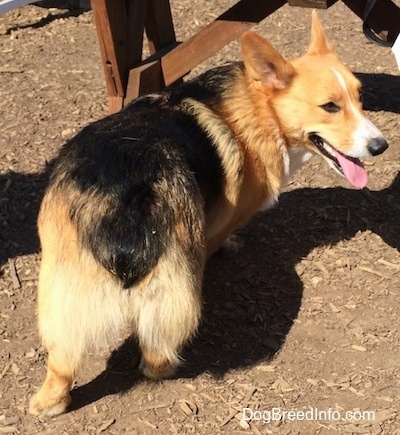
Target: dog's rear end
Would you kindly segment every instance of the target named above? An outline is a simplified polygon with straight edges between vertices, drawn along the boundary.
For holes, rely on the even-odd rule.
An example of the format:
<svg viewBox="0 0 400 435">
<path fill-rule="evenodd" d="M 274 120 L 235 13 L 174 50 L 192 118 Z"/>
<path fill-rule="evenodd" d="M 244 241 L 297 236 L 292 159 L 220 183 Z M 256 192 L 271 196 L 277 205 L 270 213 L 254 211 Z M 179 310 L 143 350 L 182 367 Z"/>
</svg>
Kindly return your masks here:
<svg viewBox="0 0 400 435">
<path fill-rule="evenodd" d="M 202 198 L 193 175 L 178 159 L 169 154 L 161 167 L 134 183 L 135 173 L 126 184 L 125 164 L 112 162 L 109 174 L 93 172 L 79 156 L 84 155 L 85 140 L 95 133 L 91 130 L 82 132 L 56 162 L 50 184 L 42 203 L 39 216 L 39 232 L 42 248 L 42 260 L 39 281 L 39 328 L 42 339 L 49 352 L 47 377 L 41 390 L 31 401 L 30 412 L 34 414 L 55 415 L 64 412 L 70 401 L 70 389 L 75 375 L 87 351 L 113 344 L 120 333 L 126 328 L 137 336 L 142 355 L 141 370 L 148 377 L 159 378 L 171 375 L 179 362 L 178 351 L 198 327 L 201 309 L 201 283 L 206 251 L 204 236 L 204 215 Z M 98 144 L 97 152 L 106 160 L 108 151 L 116 144 Z M 118 147 L 110 160 L 118 158 L 114 155 L 122 152 Z M 136 164 L 142 157 L 136 156 L 131 166 Z M 161 153 L 168 154 L 165 145 Z"/>
</svg>

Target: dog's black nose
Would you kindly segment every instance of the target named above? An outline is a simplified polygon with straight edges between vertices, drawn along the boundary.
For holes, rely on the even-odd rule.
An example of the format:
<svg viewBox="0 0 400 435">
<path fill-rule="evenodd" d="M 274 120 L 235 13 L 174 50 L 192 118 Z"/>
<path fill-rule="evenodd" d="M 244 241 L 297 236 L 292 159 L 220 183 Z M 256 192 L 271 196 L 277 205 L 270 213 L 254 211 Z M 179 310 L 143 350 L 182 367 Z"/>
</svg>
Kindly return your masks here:
<svg viewBox="0 0 400 435">
<path fill-rule="evenodd" d="M 368 146 L 368 150 L 373 157 L 382 153 L 388 148 L 388 144 L 384 138 L 382 137 L 377 137 L 379 138 L 374 138 L 369 142 Z"/>
</svg>

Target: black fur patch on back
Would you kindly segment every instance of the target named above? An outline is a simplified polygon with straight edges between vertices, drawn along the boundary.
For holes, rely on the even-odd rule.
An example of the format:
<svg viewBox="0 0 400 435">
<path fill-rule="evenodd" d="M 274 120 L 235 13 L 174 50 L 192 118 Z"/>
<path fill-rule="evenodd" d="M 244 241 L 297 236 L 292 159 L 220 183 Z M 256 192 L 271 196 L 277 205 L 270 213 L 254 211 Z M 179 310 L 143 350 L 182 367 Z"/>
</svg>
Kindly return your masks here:
<svg viewBox="0 0 400 435">
<path fill-rule="evenodd" d="M 118 144 L 101 140 L 96 143 L 81 141 L 82 137 L 61 153 L 55 168 L 55 174 L 63 175 L 58 177 L 62 185 L 69 185 L 68 190 L 72 192 L 70 203 L 70 218 L 77 223 L 78 233 L 84 246 L 90 249 L 94 256 L 104 267 L 120 279 L 124 287 L 129 287 L 149 273 L 165 250 L 174 220 L 174 211 L 167 197 L 162 197 L 157 186 L 163 179 L 170 168 L 165 168 L 165 155 L 169 153 L 160 145 L 160 150 L 157 154 L 142 142 L 133 145 L 127 140 L 121 139 Z"/>
<path fill-rule="evenodd" d="M 223 78 L 229 79 L 229 68 L 224 72 L 203 75 L 197 80 L 182 85 L 171 91 L 165 91 L 158 96 L 141 98 L 120 112 L 90 125 L 64 146 L 56 160 L 50 186 L 67 193 L 70 206 L 70 217 L 76 224 L 82 245 L 92 252 L 97 261 L 118 278 L 126 289 L 146 276 L 154 267 L 171 242 L 173 228 L 177 221 L 185 222 L 187 234 L 193 234 L 193 223 L 200 220 L 221 194 L 225 180 L 224 173 L 215 145 L 194 118 L 183 110 L 182 100 L 188 97 L 197 99 L 208 105 L 209 100 L 217 104 L 223 90 Z"/>
</svg>

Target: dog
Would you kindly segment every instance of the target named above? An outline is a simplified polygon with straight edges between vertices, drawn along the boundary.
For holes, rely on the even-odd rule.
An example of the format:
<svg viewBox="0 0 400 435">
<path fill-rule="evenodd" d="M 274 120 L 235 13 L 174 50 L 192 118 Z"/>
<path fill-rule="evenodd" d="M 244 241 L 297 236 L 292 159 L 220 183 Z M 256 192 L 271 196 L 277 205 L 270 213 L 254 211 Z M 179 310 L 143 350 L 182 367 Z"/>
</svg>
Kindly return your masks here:
<svg viewBox="0 0 400 435">
<path fill-rule="evenodd" d="M 30 414 L 52 416 L 65 412 L 71 400 L 69 391 L 87 350 L 111 344 L 126 328 L 137 337 L 141 353 L 140 370 L 145 376 L 156 379 L 171 376 L 180 362 L 179 352 L 195 333 L 201 316 L 202 304 L 201 288 L 204 266 L 208 257 L 217 251 L 237 228 L 243 225 L 258 211 L 272 206 L 295 170 L 316 154 L 322 156 L 332 168 L 360 190 L 367 184 L 368 176 L 359 159 L 380 155 L 388 146 L 380 131 L 364 115 L 360 98 L 360 83 L 338 58 L 325 37 L 315 10 L 312 15 L 311 42 L 306 54 L 289 62 L 263 38 L 250 30 L 241 37 L 242 62 L 236 62 L 211 69 L 193 80 L 137 99 L 121 111 L 86 127 L 65 145 L 56 159 L 39 213 L 38 224 L 42 255 L 38 295 L 38 321 L 41 338 L 48 351 L 47 374 L 43 385 L 30 401 Z"/>
</svg>

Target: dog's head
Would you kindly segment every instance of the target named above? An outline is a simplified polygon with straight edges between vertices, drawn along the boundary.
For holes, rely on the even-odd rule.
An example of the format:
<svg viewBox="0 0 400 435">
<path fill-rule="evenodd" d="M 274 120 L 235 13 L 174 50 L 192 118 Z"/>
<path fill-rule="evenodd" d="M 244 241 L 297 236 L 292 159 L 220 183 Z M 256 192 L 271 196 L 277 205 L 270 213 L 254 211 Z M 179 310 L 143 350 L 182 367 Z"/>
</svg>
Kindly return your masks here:
<svg viewBox="0 0 400 435">
<path fill-rule="evenodd" d="M 368 178 L 360 159 L 381 154 L 389 146 L 378 129 L 363 113 L 360 94 L 361 86 L 359 81 L 334 53 L 325 37 L 316 12 L 312 11 L 312 23 L 311 42 L 307 54 L 289 62 L 272 47 L 270 43 L 254 32 L 246 32 L 242 37 L 242 52 L 245 65 L 252 86 L 261 92 L 275 112 L 282 131 L 289 143 L 289 147 L 307 149 L 322 156 L 332 168 L 347 178 L 354 187 L 363 188 L 367 184 Z"/>
</svg>

